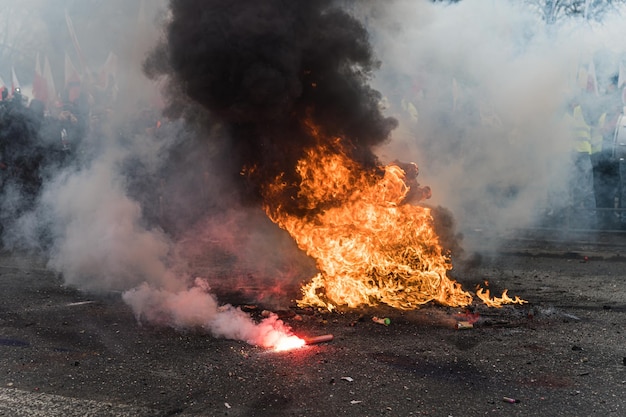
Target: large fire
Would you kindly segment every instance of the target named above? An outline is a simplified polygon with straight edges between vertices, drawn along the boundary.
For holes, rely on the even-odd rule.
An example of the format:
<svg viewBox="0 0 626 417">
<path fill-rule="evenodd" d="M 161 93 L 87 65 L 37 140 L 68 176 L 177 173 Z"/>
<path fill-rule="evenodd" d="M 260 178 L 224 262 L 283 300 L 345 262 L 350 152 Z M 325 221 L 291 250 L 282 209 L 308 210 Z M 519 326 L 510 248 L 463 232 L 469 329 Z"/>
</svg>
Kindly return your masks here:
<svg viewBox="0 0 626 417">
<path fill-rule="evenodd" d="M 321 140 L 318 132 L 311 128 L 318 139 L 317 146 L 305 150 L 305 156 L 299 160 L 296 170 L 300 179 L 297 198 L 313 213 L 307 216 L 292 215 L 280 204 L 278 196 L 289 186 L 281 174 L 265 191 L 266 211 L 272 220 L 291 234 L 300 248 L 315 260 L 319 271 L 303 289 L 303 297 L 297 302 L 301 306 L 315 306 L 332 310 L 338 306 L 357 307 L 384 304 L 400 309 L 413 309 L 432 301 L 449 306 L 467 306 L 474 300 L 471 294 L 463 290 L 460 284 L 448 278 L 447 273 L 452 267 L 450 259 L 440 244 L 429 207 L 408 203 L 408 197 L 421 189 L 397 163 L 384 166 L 379 173 L 366 170 L 348 156 L 339 139 L 327 141 Z M 509 302 L 522 303 L 520 299 L 503 298 L 490 300 L 489 295 L 479 292 L 478 296 L 490 306 L 499 306 Z M 340 201 L 342 204 L 324 204 L 329 201 Z"/>
</svg>

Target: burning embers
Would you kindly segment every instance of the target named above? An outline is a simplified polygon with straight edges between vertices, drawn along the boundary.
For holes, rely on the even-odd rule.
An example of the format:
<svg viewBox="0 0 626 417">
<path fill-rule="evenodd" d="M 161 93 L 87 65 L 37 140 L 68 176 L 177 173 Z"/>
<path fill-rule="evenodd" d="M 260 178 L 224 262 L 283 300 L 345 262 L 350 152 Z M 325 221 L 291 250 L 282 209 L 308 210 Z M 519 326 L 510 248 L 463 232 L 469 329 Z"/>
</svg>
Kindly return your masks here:
<svg viewBox="0 0 626 417">
<path fill-rule="evenodd" d="M 311 128 L 317 139 L 317 146 L 305 150 L 303 158 L 298 161 L 296 170 L 301 182 L 295 185 L 298 199 L 309 214 L 302 216 L 295 215 L 281 205 L 280 198 L 292 184 L 287 184 L 281 175 L 264 190 L 265 210 L 272 220 L 291 234 L 301 248 L 316 261 L 319 272 L 303 289 L 303 297 L 297 302 L 301 306 L 315 306 L 332 310 L 338 306 L 352 307 L 385 304 L 400 309 L 413 309 L 432 301 L 449 306 L 468 306 L 474 298 L 456 282 L 448 278 L 447 271 L 452 268 L 450 260 L 439 243 L 429 208 L 408 203 L 430 197 L 430 190 L 416 183 L 417 167 L 413 164 L 406 165 L 413 171 L 411 176 L 398 164 L 391 164 L 380 168 L 381 172 L 364 169 L 350 157 L 339 139 L 325 141 Z M 525 301 L 506 297 L 490 299 L 489 292 L 479 290 L 477 294 L 488 306 L 500 306 L 507 303 L 521 303 Z"/>
</svg>

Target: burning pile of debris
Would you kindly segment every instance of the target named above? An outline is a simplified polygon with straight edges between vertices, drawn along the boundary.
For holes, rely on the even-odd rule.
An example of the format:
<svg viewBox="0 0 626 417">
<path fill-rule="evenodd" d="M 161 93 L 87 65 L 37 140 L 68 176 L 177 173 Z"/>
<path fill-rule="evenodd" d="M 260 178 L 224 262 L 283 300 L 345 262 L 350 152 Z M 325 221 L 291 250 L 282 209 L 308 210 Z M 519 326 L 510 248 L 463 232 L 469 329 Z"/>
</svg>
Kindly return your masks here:
<svg viewBox="0 0 626 417">
<path fill-rule="evenodd" d="M 168 113 L 189 118 L 191 114 L 204 113 L 207 117 L 193 118 L 209 128 L 219 123 L 228 139 L 216 141 L 215 163 L 224 166 L 223 173 L 234 177 L 248 203 L 262 206 L 271 220 L 290 234 L 300 249 L 313 259 L 319 273 L 303 288 L 299 306 L 332 310 L 339 306 L 351 308 L 384 305 L 409 311 L 431 301 L 448 306 L 469 306 L 474 297 L 446 274 L 452 268 L 449 255 L 440 244 L 430 209 L 421 203 L 431 195 L 431 188 L 420 186 L 416 179 L 419 171 L 414 163 L 380 163 L 373 148 L 387 141 L 397 122 L 381 113 L 379 105 L 382 95 L 367 84 L 378 64 L 372 52 L 365 26 L 330 0 L 285 2 L 274 0 L 261 3 L 251 0 L 234 2 L 173 0 L 166 39 L 146 61 L 147 72 L 153 77 L 167 76 L 171 95 Z M 518 299 L 490 297 L 480 291 L 476 294 L 491 306 L 524 302 Z M 137 316 L 146 315 L 150 309 L 141 308 Z"/>
</svg>

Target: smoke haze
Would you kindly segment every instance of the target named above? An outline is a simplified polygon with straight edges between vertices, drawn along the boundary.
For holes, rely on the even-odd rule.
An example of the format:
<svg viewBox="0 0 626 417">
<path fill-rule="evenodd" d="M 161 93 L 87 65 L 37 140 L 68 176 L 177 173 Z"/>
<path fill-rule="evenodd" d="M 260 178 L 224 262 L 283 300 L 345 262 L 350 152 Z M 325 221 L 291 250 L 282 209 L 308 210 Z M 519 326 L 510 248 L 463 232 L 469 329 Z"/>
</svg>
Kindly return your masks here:
<svg viewBox="0 0 626 417">
<path fill-rule="evenodd" d="M 621 15 L 609 16 L 600 24 L 572 20 L 549 26 L 516 1 L 464 0 L 453 5 L 411 0 L 369 1 L 258 1 L 174 0 L 166 2 L 100 2 L 93 15 L 81 10 L 94 24 L 75 25 L 88 61 L 98 66 L 112 50 L 118 55 L 119 97 L 108 128 L 79 164 L 45 173 L 36 203 L 26 210 L 22 190 L 4 186 L 2 194 L 2 240 L 7 249 L 45 250 L 51 268 L 62 273 L 66 283 L 88 291 L 120 291 L 138 319 L 180 328 L 201 327 L 215 335 L 267 346 L 289 330 L 273 316 L 259 325 L 232 305 L 221 306 L 210 288 L 236 287 L 253 299 L 280 306 L 296 295 L 284 290 L 310 277 L 315 266 L 285 233 L 267 219 L 258 202 L 263 184 L 280 173 L 293 178 L 295 163 L 315 140 L 303 120 L 320 127 L 325 137 L 339 137 L 357 163 L 368 169 L 397 159 L 418 162 L 421 182 L 433 188 L 432 205 L 446 208 L 461 229 L 488 228 L 494 231 L 539 224 L 545 206 L 564 207 L 570 140 L 560 124 L 567 100 L 576 93 L 579 68 L 595 61 L 600 91 L 617 71 L 625 55 L 619 41 L 626 35 Z M 40 36 L 51 39 L 42 49 L 59 68 L 66 50 L 73 51 L 67 38 L 63 11 L 47 2 L 32 2 L 33 9 L 42 13 Z M 146 108 L 164 123 L 158 131 L 128 133 L 128 124 L 144 117 Z M 290 211 L 304 215 L 306 205 L 292 198 L 298 191 L 290 188 L 284 197 Z M 107 24 L 130 37 L 100 36 Z M 26 58 L 17 67 L 29 68 Z M 56 84 L 63 84 L 59 70 Z M 229 267 L 218 271 L 215 264 Z"/>
<path fill-rule="evenodd" d="M 242 281 L 246 277 L 258 277 L 258 291 L 249 290 L 247 296 L 273 304 L 285 303 L 285 293 L 267 291 L 279 279 L 300 279 L 292 264 L 279 262 L 274 250 L 292 253 L 305 265 L 311 265 L 296 249 L 293 242 L 286 243 L 284 234 L 252 221 L 263 211 L 237 209 L 237 197 L 229 189 L 229 181 L 220 180 L 220 169 L 207 166 L 206 162 L 216 152 L 204 137 L 209 134 L 216 142 L 222 134 L 220 128 L 200 128 L 171 119 L 159 119 L 160 129 L 155 130 L 160 104 L 161 80 L 151 81 L 142 73 L 142 64 L 150 49 L 156 45 L 167 15 L 164 3 L 136 1 L 122 4 L 101 2 L 90 16 L 87 10 L 66 9 L 76 22 L 76 31 L 86 63 L 97 68 L 112 51 L 118 58 L 116 85 L 120 95 L 111 109 L 91 107 L 90 132 L 70 156 L 71 163 L 42 164 L 40 191 L 35 194 L 19 186 L 23 183 L 2 176 L 2 239 L 4 247 L 11 250 L 43 251 L 48 255 L 50 268 L 61 273 L 66 283 L 87 292 L 120 292 L 140 322 L 153 322 L 178 328 L 201 328 L 219 337 L 234 338 L 270 348 L 289 335 L 289 329 L 273 315 L 259 323 L 237 308 L 220 304 L 210 290 L 208 280 L 196 278 L 198 272 L 222 281 Z M 221 253 L 233 252 L 248 259 L 230 261 L 231 271 L 216 273 L 212 266 L 201 268 L 193 262 L 212 257 L 206 250 L 197 250 L 198 241 Z M 20 108 L 18 113 L 7 113 L 12 126 L 22 122 L 33 129 L 14 128 L 29 139 L 37 130 L 27 111 Z M 61 130 L 52 122 L 52 132 L 42 133 L 42 140 L 49 140 L 43 148 L 57 155 L 61 149 Z M 96 28 L 106 27 L 107 21 L 98 19 L 98 13 L 103 19 L 113 18 L 108 24 L 127 36 L 121 41 L 89 30 L 89 21 Z M 34 140 L 32 148 L 19 147 L 23 160 L 48 160 Z M 66 42 L 61 55 L 67 54 L 79 64 L 73 45 Z M 49 55 L 51 62 L 60 61 L 53 44 L 40 53 Z M 62 19 L 59 32 L 51 35 L 62 44 L 67 28 Z M 64 16 L 64 9 L 53 9 L 48 19 Z M 44 15 L 50 4 L 42 3 L 40 13 Z M 265 229 L 264 244 L 259 240 Z M 45 38 L 45 29 L 38 34 Z"/>
<path fill-rule="evenodd" d="M 432 204 L 444 206 L 452 212 L 460 229 L 484 228 L 496 232 L 514 228 L 541 225 L 542 215 L 548 206 L 561 211 L 567 206 L 568 157 L 573 145 L 561 123 L 568 101 L 580 91 L 579 72 L 594 62 L 600 94 L 604 93 L 610 77 L 617 75 L 625 51 L 619 41 L 624 35 L 623 14 L 610 14 L 601 23 L 567 19 L 548 26 L 536 12 L 522 2 L 480 0 L 464 1 L 452 4 L 396 0 L 382 4 L 369 1 L 366 7 L 354 6 L 353 12 L 366 22 L 372 36 L 374 49 L 383 63 L 373 85 L 388 98 L 386 114 L 400 119 L 400 128 L 394 131 L 389 146 L 379 150 L 382 159 L 409 158 L 419 163 L 422 181 L 433 188 Z"/>
</svg>

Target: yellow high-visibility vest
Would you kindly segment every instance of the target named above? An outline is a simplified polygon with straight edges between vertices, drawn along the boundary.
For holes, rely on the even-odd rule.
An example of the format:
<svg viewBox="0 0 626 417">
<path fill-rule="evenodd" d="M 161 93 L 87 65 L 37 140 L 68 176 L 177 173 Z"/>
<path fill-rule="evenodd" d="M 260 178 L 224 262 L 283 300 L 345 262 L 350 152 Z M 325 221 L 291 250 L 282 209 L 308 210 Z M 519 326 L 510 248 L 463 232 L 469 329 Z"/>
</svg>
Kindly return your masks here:
<svg viewBox="0 0 626 417">
<path fill-rule="evenodd" d="M 573 150 L 577 152 L 586 153 L 591 153 L 592 149 L 591 144 L 591 127 L 586 122 L 584 118 L 581 106 L 577 105 L 573 110 L 571 114 L 566 114 L 565 119 L 566 122 L 570 128 L 570 132 L 573 140 Z"/>
<path fill-rule="evenodd" d="M 597 127 L 591 130 L 591 138 L 590 142 L 591 148 L 591 155 L 602 151 L 603 143 L 603 128 L 606 122 L 607 113 L 603 113 L 598 120 Z"/>
</svg>

